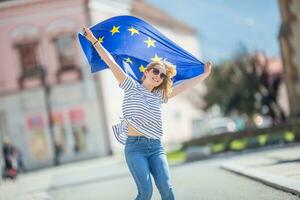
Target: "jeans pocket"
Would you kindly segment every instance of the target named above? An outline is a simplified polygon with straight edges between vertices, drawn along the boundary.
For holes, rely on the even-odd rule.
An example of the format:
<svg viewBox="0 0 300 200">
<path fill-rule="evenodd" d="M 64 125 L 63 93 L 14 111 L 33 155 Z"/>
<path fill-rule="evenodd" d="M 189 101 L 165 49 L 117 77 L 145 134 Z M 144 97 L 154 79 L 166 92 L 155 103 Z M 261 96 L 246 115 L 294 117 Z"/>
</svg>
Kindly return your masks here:
<svg viewBox="0 0 300 200">
<path fill-rule="evenodd" d="M 129 138 L 129 136 L 126 140 L 125 146 L 126 145 L 133 145 L 137 143 L 138 142 L 138 138 Z"/>
</svg>

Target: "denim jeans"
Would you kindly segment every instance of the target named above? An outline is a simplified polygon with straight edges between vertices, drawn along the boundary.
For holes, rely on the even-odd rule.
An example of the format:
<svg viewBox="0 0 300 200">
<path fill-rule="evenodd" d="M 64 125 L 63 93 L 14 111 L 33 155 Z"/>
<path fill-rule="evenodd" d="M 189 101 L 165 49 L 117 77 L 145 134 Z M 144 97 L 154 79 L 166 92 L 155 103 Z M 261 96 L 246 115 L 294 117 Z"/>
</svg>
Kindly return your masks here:
<svg viewBox="0 0 300 200">
<path fill-rule="evenodd" d="M 170 178 L 169 169 L 165 152 L 160 140 L 156 139 L 149 139 L 143 136 L 128 136 L 125 146 L 125 156 L 128 167 L 132 175 L 137 186 L 138 192 L 137 196 L 135 200 L 150 200 L 152 196 L 153 188 L 150 174 L 152 175 L 156 185 L 160 193 L 162 200 L 174 200 L 174 196 L 172 186 L 170 182 Z"/>
</svg>

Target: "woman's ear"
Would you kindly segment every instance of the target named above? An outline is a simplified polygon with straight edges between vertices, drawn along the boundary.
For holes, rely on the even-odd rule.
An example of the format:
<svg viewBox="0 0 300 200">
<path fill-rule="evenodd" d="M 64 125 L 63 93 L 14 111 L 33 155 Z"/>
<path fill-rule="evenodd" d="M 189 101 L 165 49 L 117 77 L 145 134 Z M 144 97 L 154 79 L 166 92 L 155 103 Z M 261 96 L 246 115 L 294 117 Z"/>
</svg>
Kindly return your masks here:
<svg viewBox="0 0 300 200">
<path fill-rule="evenodd" d="M 144 73 L 145 76 L 148 75 L 149 71 L 147 70 L 145 70 Z"/>
</svg>

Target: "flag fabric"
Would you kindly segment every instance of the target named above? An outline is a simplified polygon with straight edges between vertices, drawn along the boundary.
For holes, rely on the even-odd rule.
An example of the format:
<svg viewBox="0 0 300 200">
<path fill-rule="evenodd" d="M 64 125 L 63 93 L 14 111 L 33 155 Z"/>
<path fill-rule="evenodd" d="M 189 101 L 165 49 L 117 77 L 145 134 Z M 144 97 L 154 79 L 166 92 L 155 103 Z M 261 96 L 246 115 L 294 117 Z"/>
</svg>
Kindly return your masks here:
<svg viewBox="0 0 300 200">
<path fill-rule="evenodd" d="M 155 61 L 165 60 L 170 62 L 176 66 L 177 73 L 173 80 L 174 83 L 197 76 L 204 72 L 204 63 L 200 61 L 188 52 L 173 42 L 148 23 L 138 18 L 131 16 L 117 16 L 108 19 L 89 28 L 98 40 L 113 57 L 123 70 L 137 81 L 140 82 L 144 71 L 148 63 Z M 92 73 L 109 68 L 100 57 L 90 42 L 80 33 L 78 33 L 79 40 L 84 53 L 91 67 Z"/>
</svg>

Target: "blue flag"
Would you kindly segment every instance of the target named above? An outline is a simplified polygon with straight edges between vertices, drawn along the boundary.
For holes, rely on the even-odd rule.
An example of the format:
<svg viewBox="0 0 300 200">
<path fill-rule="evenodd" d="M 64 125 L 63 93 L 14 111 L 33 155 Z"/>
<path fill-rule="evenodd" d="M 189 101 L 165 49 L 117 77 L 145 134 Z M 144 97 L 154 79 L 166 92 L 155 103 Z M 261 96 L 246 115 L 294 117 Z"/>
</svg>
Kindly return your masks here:
<svg viewBox="0 0 300 200">
<path fill-rule="evenodd" d="M 131 16 L 117 16 L 106 20 L 91 27 L 90 29 L 94 35 L 105 48 L 109 52 L 124 71 L 136 80 L 140 82 L 146 66 L 152 61 L 167 60 L 176 66 L 177 73 L 173 80 L 174 83 L 200 75 L 204 72 L 204 64 L 189 53 L 170 40 L 149 24 L 138 18 Z M 80 32 L 78 35 L 81 46 L 90 65 L 92 73 L 108 68 L 107 66 L 97 53 L 93 46 Z"/>
</svg>

